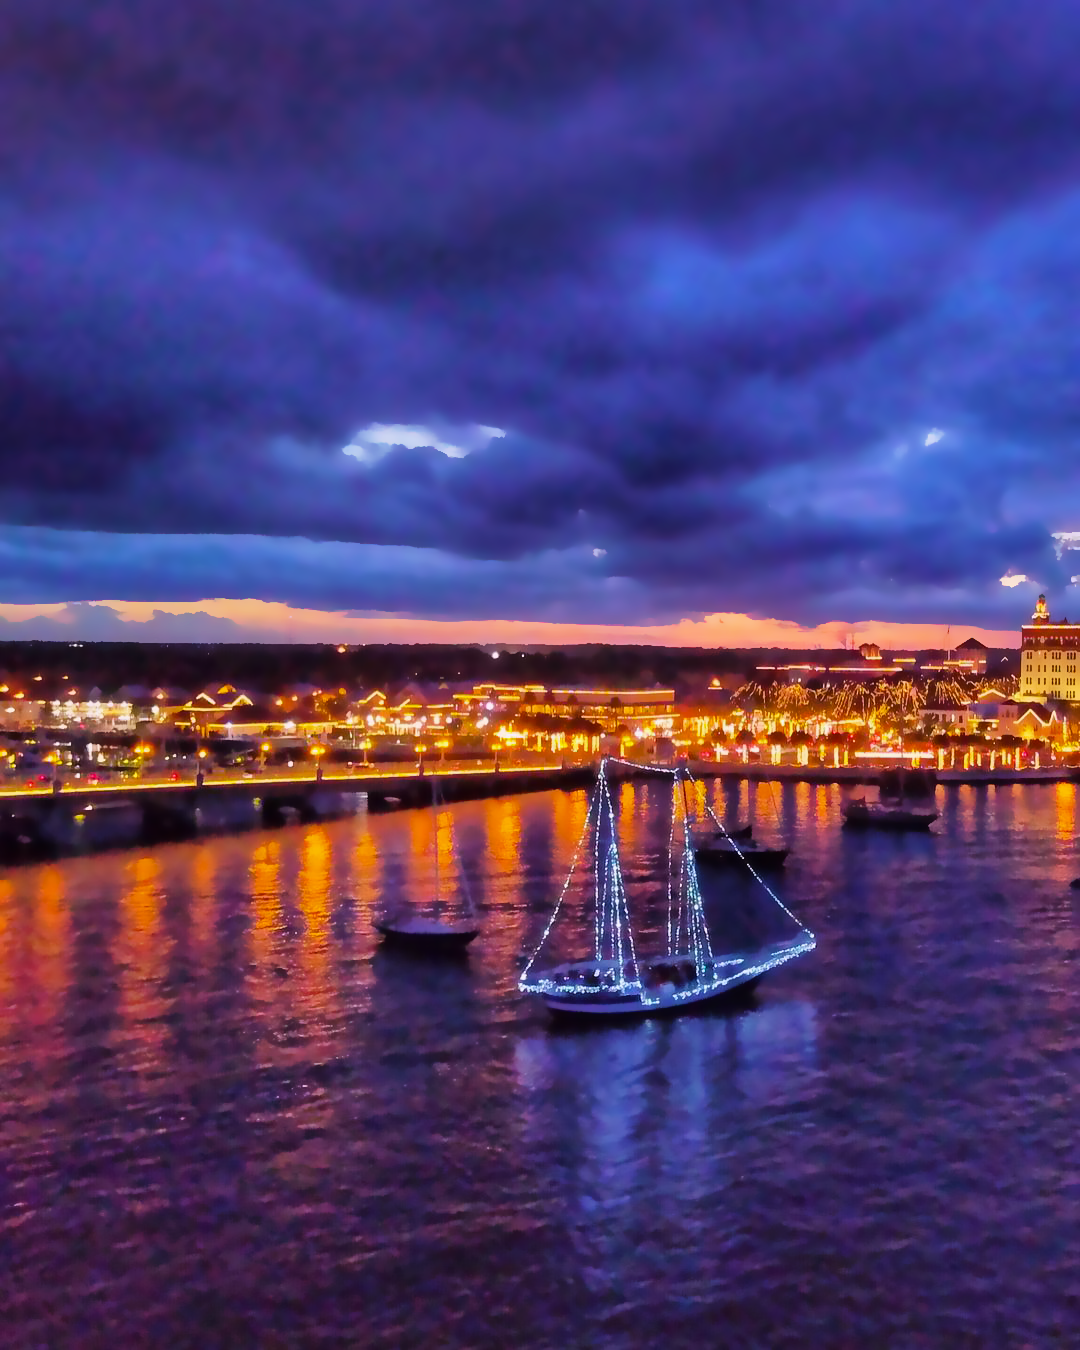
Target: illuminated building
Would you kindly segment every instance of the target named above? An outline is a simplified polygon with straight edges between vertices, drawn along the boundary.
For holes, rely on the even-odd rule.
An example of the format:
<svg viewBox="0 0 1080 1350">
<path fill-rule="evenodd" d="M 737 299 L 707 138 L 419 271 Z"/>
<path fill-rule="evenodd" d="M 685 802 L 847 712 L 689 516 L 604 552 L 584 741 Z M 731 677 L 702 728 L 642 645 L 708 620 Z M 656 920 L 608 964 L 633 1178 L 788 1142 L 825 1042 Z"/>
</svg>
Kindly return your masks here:
<svg viewBox="0 0 1080 1350">
<path fill-rule="evenodd" d="M 207 731 L 211 728 L 219 728 L 230 722 L 242 720 L 245 710 L 253 708 L 253 700 L 230 685 L 223 685 L 214 692 L 203 691 L 177 709 L 170 709 L 178 724 L 186 724 L 193 728 Z"/>
<path fill-rule="evenodd" d="M 1080 702 L 1080 624 L 1070 624 L 1067 620 L 1055 621 L 1051 619 L 1044 594 L 1040 596 L 1030 623 L 1021 628 L 1021 701 L 1039 701 L 1050 699 L 1071 702 Z"/>
<path fill-rule="evenodd" d="M 959 673 L 976 675 L 980 676 L 985 674 L 987 669 L 987 647 L 976 638 L 970 638 L 960 643 L 956 650 L 956 656 L 946 659 L 943 664 L 946 669 L 955 670 Z"/>
<path fill-rule="evenodd" d="M 585 719 L 596 723 L 606 731 L 616 731 L 622 726 L 632 732 L 636 730 L 667 732 L 673 728 L 676 714 L 674 688 L 629 689 L 554 688 L 549 690 L 526 691 L 523 695 L 519 709 L 523 714 Z"/>
<path fill-rule="evenodd" d="M 945 702 L 937 705 L 929 704 L 922 709 L 920 715 L 924 721 L 933 725 L 935 729 L 946 730 L 957 730 L 966 732 L 974 728 L 979 715 L 974 705 L 965 705 Z"/>
<path fill-rule="evenodd" d="M 896 661 L 886 664 L 879 654 L 876 658 L 864 659 L 860 657 L 854 658 L 840 665 L 824 665 L 813 663 L 805 663 L 781 665 L 762 665 L 755 668 L 757 674 L 801 684 L 813 679 L 863 679 L 871 681 L 910 670 L 910 665 L 903 665 Z"/>
<path fill-rule="evenodd" d="M 76 689 L 70 689 L 64 699 L 52 699 L 48 705 L 49 719 L 53 725 L 66 727 L 75 726 L 87 726 L 113 731 L 126 731 L 134 728 L 135 720 L 133 705 L 128 698 L 106 699 L 99 688 L 92 688 L 85 697 L 79 697 Z M 39 704 L 40 709 L 44 711 L 45 704 Z"/>
<path fill-rule="evenodd" d="M 12 693 L 6 690 L 0 694 L 0 729 L 9 730 L 30 730 L 41 722 L 44 705 L 41 701 L 27 699 L 23 692 Z"/>
</svg>

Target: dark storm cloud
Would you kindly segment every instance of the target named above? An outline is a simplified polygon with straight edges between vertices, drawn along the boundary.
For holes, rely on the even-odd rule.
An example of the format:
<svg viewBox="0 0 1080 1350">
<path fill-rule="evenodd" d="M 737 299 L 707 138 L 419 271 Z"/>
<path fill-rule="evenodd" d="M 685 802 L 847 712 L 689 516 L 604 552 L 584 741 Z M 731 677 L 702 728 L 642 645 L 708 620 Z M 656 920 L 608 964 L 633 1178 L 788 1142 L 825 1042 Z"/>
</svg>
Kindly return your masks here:
<svg viewBox="0 0 1080 1350">
<path fill-rule="evenodd" d="M 1065 585 L 1048 532 L 1077 524 L 1080 484 L 1063 473 L 1075 457 L 1080 319 L 1071 300 L 1080 271 L 1080 86 L 1071 67 L 1080 21 L 1071 5 L 888 6 L 854 0 L 821 6 L 520 0 L 497 6 L 433 0 L 244 6 L 15 0 L 0 13 L 0 519 L 11 525 L 0 600 L 257 596 L 315 607 L 382 608 L 422 614 L 655 622 L 729 608 L 793 619 L 963 617 L 1012 624 L 1017 598 L 996 584 L 1008 568 Z M 460 459 L 412 446 L 366 463 L 341 451 L 367 423 L 430 424 L 501 426 L 508 434 Z M 43 529 L 71 531 L 70 548 L 30 546 Z M 220 537 L 210 548 L 176 542 L 199 532 Z"/>
</svg>

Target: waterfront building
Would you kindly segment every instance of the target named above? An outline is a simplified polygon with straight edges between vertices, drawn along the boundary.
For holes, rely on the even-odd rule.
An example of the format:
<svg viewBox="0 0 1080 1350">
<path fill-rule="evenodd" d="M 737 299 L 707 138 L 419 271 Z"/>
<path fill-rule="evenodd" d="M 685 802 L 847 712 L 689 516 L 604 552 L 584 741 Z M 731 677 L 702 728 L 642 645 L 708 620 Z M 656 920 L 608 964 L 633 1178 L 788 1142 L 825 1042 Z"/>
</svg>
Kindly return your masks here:
<svg viewBox="0 0 1080 1350">
<path fill-rule="evenodd" d="M 875 655 L 868 656 L 856 655 L 839 664 L 821 664 L 810 662 L 776 665 L 761 665 L 754 668 L 757 678 L 764 681 L 782 681 L 794 684 L 805 684 L 813 681 L 830 683 L 849 680 L 861 680 L 872 681 L 885 677 L 899 675 L 912 668 L 897 659 L 886 661 L 882 658 L 879 650 L 874 646 Z"/>
<path fill-rule="evenodd" d="M 27 698 L 23 691 L 14 692 L 7 690 L 0 692 L 0 730 L 24 731 L 32 729 L 44 721 L 45 704 L 41 701 Z"/>
<path fill-rule="evenodd" d="M 985 675 L 987 669 L 988 649 L 981 641 L 973 637 L 960 643 L 956 649 L 956 655 L 944 660 L 944 667 L 962 674 L 980 676 Z"/>
<path fill-rule="evenodd" d="M 973 729 L 979 717 L 976 705 L 965 705 L 955 702 L 943 702 L 925 706 L 920 715 L 924 721 L 931 724 L 935 730 L 967 732 Z"/>
<path fill-rule="evenodd" d="M 1048 706 L 1044 703 L 1018 700 L 991 688 L 983 691 L 978 698 L 966 704 L 945 701 L 922 708 L 920 715 L 934 733 L 978 734 L 991 739 L 1006 737 L 1022 737 L 1026 739 L 1060 739 L 1067 731 L 1067 721 L 1060 706 Z"/>
<path fill-rule="evenodd" d="M 539 684 L 515 685 L 484 682 L 454 691 L 453 700 L 457 714 L 465 719 L 476 719 L 493 712 L 514 714 L 520 710 L 524 701 L 532 700 L 546 692 L 544 686 Z"/>
<path fill-rule="evenodd" d="M 69 696 L 63 699 L 54 699 L 49 704 L 49 718 L 52 725 L 63 728 L 77 726 L 113 731 L 129 731 L 134 729 L 137 720 L 132 702 L 125 698 L 107 699 L 95 688 L 86 699 Z"/>
<path fill-rule="evenodd" d="M 1071 624 L 1065 619 L 1058 621 L 1052 619 L 1044 595 L 1040 595 L 1030 623 L 1021 628 L 1021 674 L 1020 701 L 1041 702 L 1049 699 L 1069 703 L 1080 702 L 1080 624 Z"/>
<path fill-rule="evenodd" d="M 207 733 L 212 729 L 222 729 L 226 724 L 244 719 L 245 711 L 254 706 L 254 700 L 231 685 L 221 685 L 214 691 L 204 690 L 178 708 L 166 710 L 176 725 L 199 732 Z"/>
<path fill-rule="evenodd" d="M 1067 729 L 1063 720 L 1055 709 L 1051 709 L 1040 703 L 1020 704 L 1020 710 L 1014 721 L 1011 734 L 1036 739 L 1060 740 Z"/>
<path fill-rule="evenodd" d="M 604 731 L 615 732 L 625 728 L 629 733 L 668 734 L 674 728 L 676 712 L 675 688 L 624 689 L 569 688 L 528 692 L 521 700 L 520 711 L 525 716 L 550 716 L 566 718 L 580 718 L 598 724 Z"/>
</svg>

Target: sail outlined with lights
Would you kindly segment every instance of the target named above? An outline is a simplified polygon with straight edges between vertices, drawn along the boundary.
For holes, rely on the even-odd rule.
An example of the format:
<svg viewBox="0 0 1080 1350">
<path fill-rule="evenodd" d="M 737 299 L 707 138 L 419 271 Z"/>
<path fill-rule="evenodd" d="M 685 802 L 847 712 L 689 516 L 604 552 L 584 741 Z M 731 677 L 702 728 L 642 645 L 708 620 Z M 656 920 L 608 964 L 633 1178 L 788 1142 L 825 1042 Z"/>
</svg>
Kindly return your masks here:
<svg viewBox="0 0 1080 1350">
<path fill-rule="evenodd" d="M 815 948 L 815 936 L 795 918 L 744 858 L 750 874 L 797 925 L 797 936 L 752 949 L 718 953 L 714 948 L 698 878 L 686 787 L 692 780 L 687 770 L 628 765 L 671 777 L 671 824 L 668 847 L 666 897 L 648 882 L 654 903 L 666 898 L 666 923 L 653 933 L 652 946 L 663 932 L 663 949 L 646 956 L 639 954 L 635 918 L 619 852 L 617 822 L 609 787 L 608 764 L 605 758 L 600 765 L 583 830 L 554 910 L 518 981 L 520 992 L 540 995 L 552 1012 L 595 1016 L 638 1015 L 679 1009 L 753 987 L 770 970 Z M 579 936 L 576 957 L 550 963 L 556 943 L 552 940 L 566 911 L 573 882 L 591 874 L 592 886 L 586 885 L 586 907 L 592 910 L 591 953 Z M 725 829 L 709 808 L 705 807 L 720 832 Z"/>
</svg>

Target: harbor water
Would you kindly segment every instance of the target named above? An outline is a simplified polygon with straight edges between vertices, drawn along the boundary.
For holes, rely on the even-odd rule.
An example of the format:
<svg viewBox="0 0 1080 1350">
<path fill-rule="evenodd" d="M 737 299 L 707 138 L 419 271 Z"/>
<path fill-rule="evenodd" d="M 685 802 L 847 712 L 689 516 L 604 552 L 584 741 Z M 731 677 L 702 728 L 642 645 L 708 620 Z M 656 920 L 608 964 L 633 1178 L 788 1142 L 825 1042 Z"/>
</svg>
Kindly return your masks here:
<svg viewBox="0 0 1080 1350">
<path fill-rule="evenodd" d="M 938 789 L 942 818 L 928 836 L 843 831 L 840 786 L 718 781 L 703 789 L 726 820 L 754 818 L 756 837 L 790 843 L 789 866 L 769 884 L 818 937 L 817 951 L 769 975 L 747 1008 L 565 1031 L 515 988 L 523 957 L 545 927 L 585 821 L 587 793 L 557 792 L 455 805 L 454 828 L 486 926 L 464 961 L 440 963 L 378 949 L 371 918 L 382 902 L 430 891 L 432 813 L 405 811 L 12 869 L 0 878 L 0 1346 L 706 1347 L 1041 1346 L 1075 1344 L 1080 1321 L 1080 911 L 1077 789 L 1073 784 Z M 668 838 L 669 790 L 660 779 L 615 787 L 627 884 L 648 887 Z M 707 882 L 714 920 L 771 900 L 726 875 Z"/>
</svg>

